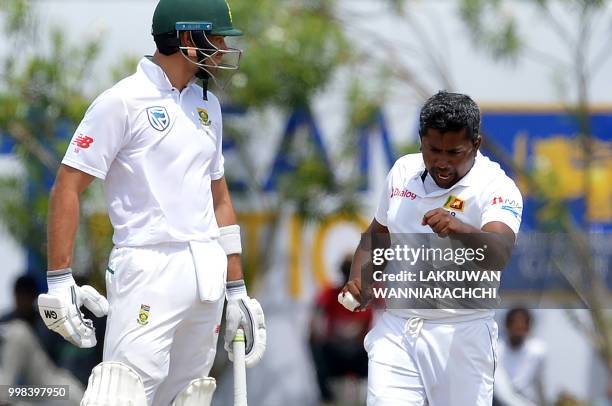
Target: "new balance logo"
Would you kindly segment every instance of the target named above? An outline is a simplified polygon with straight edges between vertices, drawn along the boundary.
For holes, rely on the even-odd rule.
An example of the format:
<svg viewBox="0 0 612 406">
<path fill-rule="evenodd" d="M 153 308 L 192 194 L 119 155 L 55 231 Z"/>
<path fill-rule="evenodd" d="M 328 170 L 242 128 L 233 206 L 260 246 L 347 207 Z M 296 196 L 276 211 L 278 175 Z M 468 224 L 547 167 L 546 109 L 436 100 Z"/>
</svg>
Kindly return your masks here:
<svg viewBox="0 0 612 406">
<path fill-rule="evenodd" d="M 52 310 L 44 310 L 44 314 L 46 318 L 48 318 L 57 319 L 58 317 L 56 312 Z"/>
<path fill-rule="evenodd" d="M 80 135 L 76 137 L 76 138 L 73 142 L 73 144 L 82 149 L 88 149 L 94 141 L 95 140 L 91 137 L 82 135 Z"/>
</svg>

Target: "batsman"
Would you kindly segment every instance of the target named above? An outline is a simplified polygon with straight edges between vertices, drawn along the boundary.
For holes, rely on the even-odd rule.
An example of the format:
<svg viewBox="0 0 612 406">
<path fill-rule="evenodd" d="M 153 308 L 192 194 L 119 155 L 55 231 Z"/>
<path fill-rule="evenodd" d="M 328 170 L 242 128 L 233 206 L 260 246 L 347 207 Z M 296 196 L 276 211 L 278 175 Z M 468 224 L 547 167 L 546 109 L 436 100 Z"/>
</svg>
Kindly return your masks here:
<svg viewBox="0 0 612 406">
<path fill-rule="evenodd" d="M 262 358 L 266 344 L 266 330 L 263 312 L 258 302 L 248 297 L 241 267 L 241 237 L 224 174 L 224 160 L 222 152 L 222 117 L 219 101 L 208 89 L 208 82 L 222 71 L 239 69 L 241 50 L 227 46 L 226 40 L 243 34 L 233 24 L 231 10 L 226 0 L 160 0 L 153 15 L 152 32 L 156 47 L 155 55 L 142 58 L 135 73 L 104 92 L 92 103 L 72 138 L 51 191 L 48 230 L 48 292 L 38 298 L 40 313 L 47 326 L 78 347 L 85 348 L 97 345 L 92 321 L 84 318 L 80 309 L 83 305 L 99 317 L 108 314 L 102 363 L 93 369 L 81 405 L 189 406 L 210 404 L 216 381 L 208 376 L 214 360 L 224 303 L 227 297 L 225 347 L 232 360 L 232 340 L 238 328 L 243 328 L 246 338 L 246 366 L 254 366 Z M 103 180 L 108 213 L 114 229 L 113 244 L 105 277 L 107 299 L 90 286 L 77 286 L 72 274 L 73 252 L 79 221 L 79 198 L 95 178 Z"/>
</svg>

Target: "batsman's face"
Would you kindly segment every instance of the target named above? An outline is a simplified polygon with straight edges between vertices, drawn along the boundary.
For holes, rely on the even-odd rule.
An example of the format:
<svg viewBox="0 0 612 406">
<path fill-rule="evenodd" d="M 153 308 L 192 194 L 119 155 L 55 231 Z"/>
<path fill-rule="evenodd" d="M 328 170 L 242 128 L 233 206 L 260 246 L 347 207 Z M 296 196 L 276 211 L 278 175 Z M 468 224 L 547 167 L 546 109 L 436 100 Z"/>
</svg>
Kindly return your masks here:
<svg viewBox="0 0 612 406">
<path fill-rule="evenodd" d="M 188 51 L 189 58 L 195 63 L 206 63 L 211 69 L 223 63 L 224 51 L 228 51 L 228 47 L 223 36 L 210 35 L 185 32 L 182 38 L 185 45 L 193 49 Z M 202 60 L 200 59 L 202 54 L 196 53 L 195 49 L 199 49 L 210 56 Z"/>
<path fill-rule="evenodd" d="M 212 46 L 220 51 L 226 51 L 228 48 L 225 41 L 225 37 L 221 36 L 207 36 L 207 40 Z M 214 64 L 217 65 L 221 64 L 223 57 L 223 53 L 217 52 L 210 57 L 214 60 Z"/>
<path fill-rule="evenodd" d="M 467 135 L 467 128 L 460 131 L 448 131 L 443 133 L 439 130 L 435 129 L 428 129 L 421 139 L 421 149 L 426 168 L 438 186 L 447 189 L 451 187 L 467 174 L 472 167 L 481 141 L 480 136 L 475 142 L 471 141 Z"/>
</svg>

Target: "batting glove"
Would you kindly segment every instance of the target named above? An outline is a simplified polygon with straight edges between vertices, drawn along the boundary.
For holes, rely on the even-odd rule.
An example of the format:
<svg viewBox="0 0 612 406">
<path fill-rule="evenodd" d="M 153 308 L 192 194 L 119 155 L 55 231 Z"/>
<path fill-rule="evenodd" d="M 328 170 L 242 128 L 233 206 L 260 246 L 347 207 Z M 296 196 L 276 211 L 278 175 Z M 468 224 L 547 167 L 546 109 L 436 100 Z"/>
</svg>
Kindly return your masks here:
<svg viewBox="0 0 612 406">
<path fill-rule="evenodd" d="M 39 311 L 44 322 L 49 329 L 56 332 L 73 344 L 81 348 L 90 348 L 96 345 L 95 329 L 91 320 L 85 319 L 79 308 L 83 305 L 98 317 L 102 317 L 108 313 L 109 305 L 106 299 L 92 287 L 87 285 L 80 287 L 76 285 L 70 268 L 47 272 L 48 293 L 39 295 L 38 300 Z"/>
<path fill-rule="evenodd" d="M 263 311 L 258 301 L 248 297 L 245 284 L 243 280 L 227 282 L 227 297 L 228 301 L 226 311 L 225 345 L 224 347 L 228 353 L 230 359 L 233 363 L 233 355 L 232 342 L 236 334 L 238 328 L 243 328 L 245 335 L 245 365 L 250 368 L 256 365 L 262 359 L 266 346 L 266 329 Z"/>
</svg>

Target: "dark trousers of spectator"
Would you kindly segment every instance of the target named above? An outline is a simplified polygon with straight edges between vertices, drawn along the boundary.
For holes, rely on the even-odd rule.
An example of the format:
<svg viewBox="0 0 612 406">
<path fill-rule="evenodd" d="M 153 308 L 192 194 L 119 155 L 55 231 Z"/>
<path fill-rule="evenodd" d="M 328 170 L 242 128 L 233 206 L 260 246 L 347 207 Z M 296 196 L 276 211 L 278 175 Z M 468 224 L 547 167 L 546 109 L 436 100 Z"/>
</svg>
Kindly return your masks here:
<svg viewBox="0 0 612 406">
<path fill-rule="evenodd" d="M 368 362 L 368 356 L 361 342 L 323 342 L 319 343 L 311 343 L 311 349 L 316 370 L 318 383 L 321 394 L 321 399 L 326 402 L 334 401 L 334 395 L 330 385 L 330 380 L 334 378 L 348 376 L 354 376 L 360 378 L 367 378 Z"/>
</svg>

